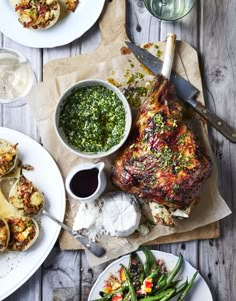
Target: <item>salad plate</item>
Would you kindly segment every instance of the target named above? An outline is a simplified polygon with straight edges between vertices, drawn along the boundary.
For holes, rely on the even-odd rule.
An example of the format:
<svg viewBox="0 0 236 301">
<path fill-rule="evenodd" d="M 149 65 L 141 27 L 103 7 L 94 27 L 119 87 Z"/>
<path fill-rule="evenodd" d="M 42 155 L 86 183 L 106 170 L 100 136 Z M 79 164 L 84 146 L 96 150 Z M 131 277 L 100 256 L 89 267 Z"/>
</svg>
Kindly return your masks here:
<svg viewBox="0 0 236 301">
<path fill-rule="evenodd" d="M 46 202 L 46 209 L 54 215 L 58 220 L 63 221 L 65 210 L 65 192 L 63 180 L 57 165 L 47 151 L 39 144 L 34 140 L 27 136 L 19 132 L 6 128 L 0 127 L 0 138 L 7 140 L 11 143 L 14 144 L 18 143 L 19 157 L 22 161 L 23 164 L 28 164 L 33 166 L 33 170 L 24 172 L 28 179 L 32 181 L 44 194 Z M 0 254 L 0 300 L 2 300 L 11 294 L 22 285 L 34 274 L 44 261 L 53 247 L 58 237 L 60 230 L 60 226 L 59 226 L 45 216 L 41 216 L 35 218 L 39 225 L 39 236 L 37 240 L 29 250 L 22 252 L 14 252 L 6 251 Z"/>
<path fill-rule="evenodd" d="M 120 265 L 122 264 L 127 267 L 128 267 L 130 255 L 125 255 L 110 264 L 100 275 L 95 283 L 92 288 L 89 296 L 88 301 L 93 301 L 101 298 L 98 291 L 102 291 L 106 281 L 111 274 L 115 275 L 115 276 L 119 277 L 119 273 Z M 203 278 L 199 273 L 193 286 L 188 294 L 184 300 L 189 301 L 197 301 L 201 300 L 208 301 L 213 301 L 213 299 L 209 288 L 207 284 Z M 176 264 L 178 260 L 178 256 L 172 254 L 154 250 L 152 252 L 156 259 L 164 260 L 164 262 L 168 271 L 172 271 Z M 182 279 L 183 283 L 187 277 L 189 281 L 197 270 L 191 265 L 191 264 L 184 260 L 184 265 L 182 269 L 178 275 L 178 279 Z M 145 262 L 145 256 L 142 251 L 138 251 L 137 253 L 143 263 Z M 174 298 L 170 300 L 175 300 Z"/>
<path fill-rule="evenodd" d="M 62 18 L 60 17 L 57 23 L 49 29 L 43 30 L 38 30 L 26 29 L 18 22 L 18 18 L 14 10 L 14 0 L 3 0 L 1 3 L 1 11 L 4 12 L 1 16 L 0 21 L 0 31 L 13 40 L 23 45 L 36 48 L 50 48 L 64 45 L 73 41 L 83 35 L 86 31 L 90 29 L 97 20 L 101 13 L 105 2 L 105 0 L 80 0 L 75 12 L 71 12 Z"/>
</svg>

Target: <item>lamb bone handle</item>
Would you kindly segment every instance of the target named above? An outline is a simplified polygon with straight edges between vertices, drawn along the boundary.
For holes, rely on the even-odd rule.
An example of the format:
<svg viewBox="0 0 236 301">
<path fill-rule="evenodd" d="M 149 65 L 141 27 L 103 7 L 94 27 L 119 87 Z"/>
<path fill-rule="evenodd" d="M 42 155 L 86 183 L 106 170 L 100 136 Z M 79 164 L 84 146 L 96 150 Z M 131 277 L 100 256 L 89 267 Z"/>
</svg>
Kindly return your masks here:
<svg viewBox="0 0 236 301">
<path fill-rule="evenodd" d="M 236 143 L 236 131 L 231 127 L 223 120 L 214 113 L 212 112 L 194 98 L 192 98 L 187 100 L 187 102 L 192 106 L 194 110 L 198 113 L 205 119 L 218 131 L 225 137 L 230 141 L 233 143 Z"/>
</svg>

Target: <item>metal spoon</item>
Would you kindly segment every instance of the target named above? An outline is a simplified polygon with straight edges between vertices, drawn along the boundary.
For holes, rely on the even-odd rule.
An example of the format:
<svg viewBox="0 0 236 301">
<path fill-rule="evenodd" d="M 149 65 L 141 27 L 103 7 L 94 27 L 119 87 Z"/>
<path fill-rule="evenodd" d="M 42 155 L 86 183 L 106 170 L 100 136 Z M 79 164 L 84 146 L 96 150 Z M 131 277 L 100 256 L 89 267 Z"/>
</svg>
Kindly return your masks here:
<svg viewBox="0 0 236 301">
<path fill-rule="evenodd" d="M 91 242 L 88 238 L 82 235 L 68 226 L 58 220 L 49 213 L 44 209 L 40 212 L 45 215 L 52 220 L 62 227 L 62 228 L 68 232 L 84 246 L 92 253 L 97 257 L 101 257 L 106 253 L 106 249 L 99 244 L 95 242 Z"/>
<path fill-rule="evenodd" d="M 101 257 L 106 253 L 106 249 L 99 244 L 95 242 L 90 241 L 87 237 L 82 235 L 68 226 L 61 222 L 44 209 L 45 203 L 44 201 L 43 206 L 43 208 L 38 212 L 37 216 L 41 215 L 39 214 L 43 214 L 45 215 L 59 225 L 65 230 L 68 232 L 76 239 L 93 254 L 97 257 Z M 13 186 L 17 184 L 18 179 L 17 179 L 8 192 L 9 188 L 9 186 L 7 191 L 2 191 L 5 196 L 7 195 L 8 200 L 12 190 Z M 1 181 L 8 180 L 6 181 L 11 181 L 17 178 L 13 177 L 6 177 L 1 179 Z"/>
</svg>

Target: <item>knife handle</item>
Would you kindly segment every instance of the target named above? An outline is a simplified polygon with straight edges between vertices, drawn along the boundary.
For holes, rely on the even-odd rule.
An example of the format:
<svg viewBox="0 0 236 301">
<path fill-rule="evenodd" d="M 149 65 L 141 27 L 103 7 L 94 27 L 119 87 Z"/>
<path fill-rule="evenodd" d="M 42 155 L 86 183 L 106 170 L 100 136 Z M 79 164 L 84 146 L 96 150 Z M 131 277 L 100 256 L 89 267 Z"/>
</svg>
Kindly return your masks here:
<svg viewBox="0 0 236 301">
<path fill-rule="evenodd" d="M 231 127 L 223 120 L 215 114 L 208 109 L 194 98 L 192 98 L 188 100 L 188 102 L 194 109 L 197 112 L 205 119 L 218 131 L 225 137 L 230 141 L 233 143 L 236 143 L 236 130 L 235 130 Z"/>
</svg>

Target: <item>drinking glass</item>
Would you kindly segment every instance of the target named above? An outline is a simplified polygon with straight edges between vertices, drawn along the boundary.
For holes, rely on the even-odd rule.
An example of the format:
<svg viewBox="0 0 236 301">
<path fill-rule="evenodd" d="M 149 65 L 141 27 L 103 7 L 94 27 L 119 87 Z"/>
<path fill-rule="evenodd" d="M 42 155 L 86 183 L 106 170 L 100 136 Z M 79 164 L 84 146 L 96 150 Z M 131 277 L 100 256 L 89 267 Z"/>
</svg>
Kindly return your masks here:
<svg viewBox="0 0 236 301">
<path fill-rule="evenodd" d="M 0 104 L 5 104 L 16 107 L 25 104 L 25 98 L 36 81 L 36 78 L 33 70 L 28 60 L 19 52 L 13 49 L 5 48 L 0 48 Z"/>
<path fill-rule="evenodd" d="M 149 12 L 154 16 L 162 20 L 167 21 L 174 21 L 179 19 L 183 17 L 188 14 L 193 7 L 194 4 L 196 0 L 144 0 L 144 3 Z"/>
</svg>

